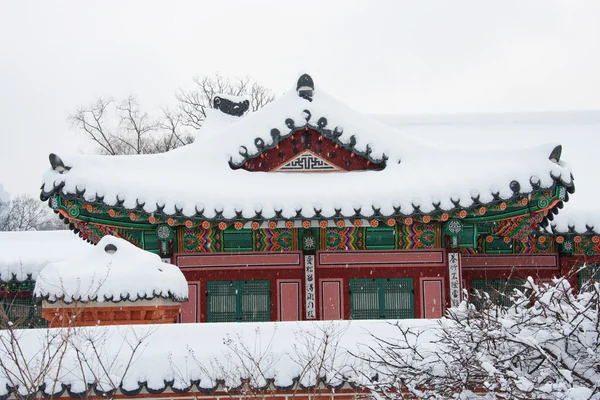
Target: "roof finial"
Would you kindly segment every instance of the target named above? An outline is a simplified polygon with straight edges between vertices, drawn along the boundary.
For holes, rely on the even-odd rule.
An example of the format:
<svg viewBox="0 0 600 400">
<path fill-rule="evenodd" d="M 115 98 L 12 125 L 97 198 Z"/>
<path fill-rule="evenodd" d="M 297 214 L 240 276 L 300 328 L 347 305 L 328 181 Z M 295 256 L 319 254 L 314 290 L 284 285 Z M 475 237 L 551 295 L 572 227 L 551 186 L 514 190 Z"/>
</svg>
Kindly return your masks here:
<svg viewBox="0 0 600 400">
<path fill-rule="evenodd" d="M 314 90 L 314 83 L 312 78 L 308 74 L 304 74 L 299 77 L 297 84 L 297 91 L 299 96 L 311 102 Z"/>
<path fill-rule="evenodd" d="M 240 99 L 235 96 L 230 96 L 221 94 L 217 95 L 213 98 L 213 108 L 217 109 L 224 113 L 232 116 L 241 117 L 249 108 L 250 104 L 249 100 L 245 99 Z"/>
</svg>

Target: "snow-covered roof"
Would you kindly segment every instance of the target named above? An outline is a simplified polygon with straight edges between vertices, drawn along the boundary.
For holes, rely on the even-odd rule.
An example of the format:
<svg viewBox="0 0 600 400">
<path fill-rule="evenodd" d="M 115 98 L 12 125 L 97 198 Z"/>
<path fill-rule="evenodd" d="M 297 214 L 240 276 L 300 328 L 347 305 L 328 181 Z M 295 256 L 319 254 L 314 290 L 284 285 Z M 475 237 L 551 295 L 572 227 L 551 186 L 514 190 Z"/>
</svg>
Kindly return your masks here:
<svg viewBox="0 0 600 400">
<path fill-rule="evenodd" d="M 571 173 L 567 163 L 548 160 L 559 143 L 552 143 L 500 151 L 495 144 L 482 145 L 476 152 L 466 149 L 460 141 L 453 146 L 432 145 L 405 131 L 396 129 L 354 111 L 316 86 L 311 102 L 291 90 L 260 110 L 240 118 L 221 118 L 212 124 L 210 115 L 194 143 L 164 154 L 125 156 L 88 156 L 59 154 L 53 165 L 44 175 L 43 195 L 48 196 L 59 191 L 62 195 L 82 197 L 87 202 L 103 202 L 107 207 L 121 205 L 127 209 L 143 208 L 146 213 L 163 212 L 168 215 L 179 215 L 209 219 L 260 218 L 264 219 L 291 218 L 372 217 L 378 211 L 382 216 L 405 215 L 463 208 L 512 198 L 516 194 L 511 188 L 511 183 L 518 182 L 517 193 L 531 193 L 535 186 L 550 188 L 558 182 L 571 187 Z M 388 161 L 384 170 L 319 174 L 250 172 L 235 167 L 303 127 L 309 127 L 374 161 Z"/>
<path fill-rule="evenodd" d="M 92 246 L 70 231 L 28 231 L 26 232 L 0 232 L 0 282 L 16 281 L 20 282 L 30 279 L 36 280 L 41 269 L 49 263 L 61 261 L 90 249 Z"/>
<path fill-rule="evenodd" d="M 548 141 L 557 141 L 563 145 L 563 158 L 569 161 L 574 176 L 577 190 L 550 224 L 555 233 L 591 233 L 600 234 L 600 207 L 597 203 L 600 198 L 600 188 L 597 170 L 597 159 L 600 146 L 600 110 L 596 111 L 580 111 L 458 115 L 377 115 L 376 118 L 392 126 L 407 135 L 422 138 L 436 143 L 440 146 L 446 146 L 458 143 L 466 150 L 483 147 L 494 147 L 500 152 L 518 143 L 524 146 L 529 146 Z"/>
<path fill-rule="evenodd" d="M 108 301 L 112 302 L 146 300 L 156 298 L 168 298 L 177 301 L 185 301 L 188 297 L 187 281 L 178 267 L 164 262 L 158 255 L 142 250 L 123 239 L 107 235 L 102 238 L 96 246 L 88 246 L 87 250 L 65 260 L 48 264 L 42 269 L 37 278 L 33 297 L 53 302 L 61 300 L 66 303 L 94 301 L 101 302 Z"/>
<path fill-rule="evenodd" d="M 150 328 L 142 325 L 81 328 L 70 332 L 70 343 L 76 343 L 80 352 L 86 353 L 86 347 L 92 344 L 102 349 L 101 360 L 110 360 L 110 369 L 102 369 L 92 352 L 86 360 L 85 379 L 80 368 L 50 369 L 46 375 L 44 392 L 59 397 L 67 391 L 73 398 L 87 390 L 86 382 L 99 382 L 94 389 L 99 397 L 113 389 L 104 374 L 109 373 L 115 385 L 124 374 L 123 384 L 117 390 L 128 397 L 142 392 L 157 394 L 172 390 L 179 394 L 225 392 L 223 398 L 236 393 L 246 379 L 251 387 L 287 391 L 296 389 L 296 383 L 305 388 L 321 383 L 330 388 L 349 387 L 348 382 L 365 382 L 375 374 L 367 365 L 356 360 L 350 353 L 359 354 L 375 343 L 371 333 L 386 339 L 398 336 L 398 329 L 393 323 L 398 322 L 404 328 L 411 327 L 414 332 L 424 331 L 420 338 L 424 343 L 432 339 L 433 334 L 428 334 L 428 328 L 436 326 L 438 322 L 430 320 L 403 320 L 399 321 L 340 321 L 244 323 L 178 324 L 157 325 Z M 29 330 L 20 340 L 20 344 L 33 368 L 38 365 L 35 361 L 45 353 L 40 348 L 49 342 L 48 330 Z M 71 344 L 61 359 L 63 366 L 77 366 L 77 356 Z M 0 369 L 0 397 L 8 393 L 8 381 Z M 129 367 L 130 349 L 141 339 L 145 339 Z"/>
</svg>

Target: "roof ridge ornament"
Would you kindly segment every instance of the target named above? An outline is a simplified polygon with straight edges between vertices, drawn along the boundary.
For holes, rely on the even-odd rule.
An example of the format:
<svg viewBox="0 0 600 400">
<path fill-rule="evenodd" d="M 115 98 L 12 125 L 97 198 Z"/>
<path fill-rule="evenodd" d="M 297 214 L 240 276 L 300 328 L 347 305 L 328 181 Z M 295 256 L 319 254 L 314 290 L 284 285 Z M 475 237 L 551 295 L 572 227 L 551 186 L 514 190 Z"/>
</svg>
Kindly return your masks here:
<svg viewBox="0 0 600 400">
<path fill-rule="evenodd" d="M 557 145 L 552 151 L 549 157 L 549 160 L 557 164 L 560 162 L 561 155 L 562 151 L 562 145 Z"/>
<path fill-rule="evenodd" d="M 245 100 L 238 102 L 236 102 L 228 98 L 227 99 L 227 95 L 216 95 L 213 99 L 213 108 L 218 110 L 226 114 L 233 116 L 240 117 L 244 115 L 249 108 L 250 104 L 249 100 Z"/>
<path fill-rule="evenodd" d="M 299 78 L 297 82 L 297 87 L 296 89 L 299 97 L 303 98 L 309 101 L 313 101 L 312 100 L 314 89 L 314 82 L 311 76 L 307 74 L 302 74 Z"/>
<path fill-rule="evenodd" d="M 66 166 L 62 160 L 59 156 L 53 153 L 49 154 L 49 159 L 51 166 L 52 169 L 62 174 L 70 170 L 71 168 L 70 166 Z"/>
</svg>

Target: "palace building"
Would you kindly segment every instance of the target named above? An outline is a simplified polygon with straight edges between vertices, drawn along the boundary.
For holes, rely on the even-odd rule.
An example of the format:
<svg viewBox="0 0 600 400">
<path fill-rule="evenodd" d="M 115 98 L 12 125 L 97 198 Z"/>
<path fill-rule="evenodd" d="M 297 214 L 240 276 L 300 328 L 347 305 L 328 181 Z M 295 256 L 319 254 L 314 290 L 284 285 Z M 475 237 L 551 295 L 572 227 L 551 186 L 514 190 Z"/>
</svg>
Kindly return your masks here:
<svg viewBox="0 0 600 400">
<path fill-rule="evenodd" d="M 426 137 L 414 137 L 357 112 L 322 91 L 308 74 L 302 75 L 293 89 L 259 111 L 245 115 L 249 103 L 224 96 L 217 97 L 194 143 L 164 154 L 125 156 L 50 155 L 51 168 L 45 173 L 41 196 L 80 237 L 95 244 L 106 235 L 117 236 L 178 266 L 187 280 L 190 300 L 182 304 L 181 322 L 275 321 L 353 319 L 436 318 L 460 301 L 463 290 L 513 288 L 530 275 L 543 282 L 568 273 L 584 263 L 600 262 L 600 238 L 593 226 L 552 229 L 552 220 L 575 190 L 570 167 L 561 158 L 561 143 L 510 149 L 449 147 L 429 143 Z"/>
</svg>

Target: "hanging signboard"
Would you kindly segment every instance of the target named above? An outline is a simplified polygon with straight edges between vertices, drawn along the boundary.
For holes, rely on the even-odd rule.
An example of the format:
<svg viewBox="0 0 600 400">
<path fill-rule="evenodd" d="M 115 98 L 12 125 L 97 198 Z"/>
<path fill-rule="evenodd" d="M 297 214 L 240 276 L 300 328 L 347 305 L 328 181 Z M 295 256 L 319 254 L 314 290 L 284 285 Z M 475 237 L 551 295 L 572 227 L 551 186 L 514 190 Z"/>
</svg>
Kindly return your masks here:
<svg viewBox="0 0 600 400">
<path fill-rule="evenodd" d="M 449 276 L 450 288 L 451 307 L 458 307 L 460 303 L 461 299 L 460 292 L 460 278 L 459 261 L 460 253 L 448 253 Z"/>
<path fill-rule="evenodd" d="M 305 299 L 306 303 L 306 319 L 316 319 L 316 306 L 315 273 L 315 264 L 314 266 L 315 259 L 315 255 L 305 255 L 305 281 L 306 295 Z"/>
</svg>

